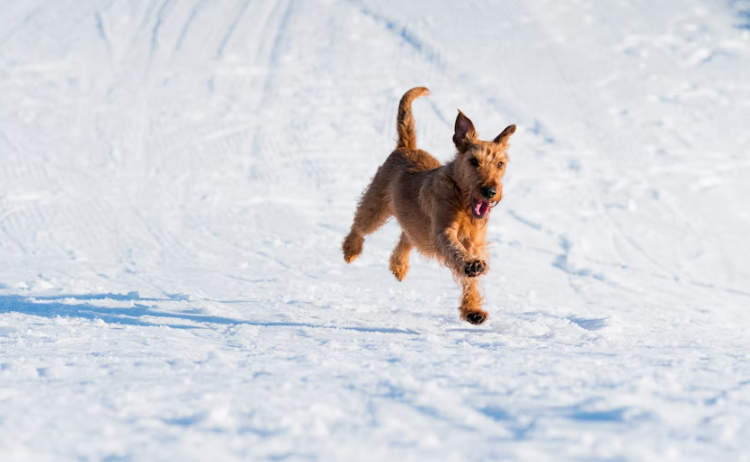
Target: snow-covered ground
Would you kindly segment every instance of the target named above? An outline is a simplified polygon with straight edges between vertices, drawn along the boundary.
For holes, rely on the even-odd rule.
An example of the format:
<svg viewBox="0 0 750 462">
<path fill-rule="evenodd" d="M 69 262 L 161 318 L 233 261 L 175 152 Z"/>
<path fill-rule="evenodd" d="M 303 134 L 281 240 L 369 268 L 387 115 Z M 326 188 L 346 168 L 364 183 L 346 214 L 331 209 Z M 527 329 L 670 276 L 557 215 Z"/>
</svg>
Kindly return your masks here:
<svg viewBox="0 0 750 462">
<path fill-rule="evenodd" d="M 285 0 L 269 1 L 1 0 L 0 13 L 0 461 L 466 461 L 471 460 L 750 461 L 750 2 L 741 0 L 546 0 L 522 1 Z M 338 247 L 351 222 L 357 196 L 394 145 L 396 102 L 405 89 L 425 85 L 433 92 L 414 104 L 420 145 L 445 161 L 453 155 L 451 135 L 457 107 L 470 116 L 485 139 L 516 122 L 504 199 L 491 216 L 492 268 L 484 278 L 489 322 L 478 328 L 458 321 L 458 290 L 446 269 L 413 255 L 411 274 L 399 284 L 386 267 L 399 230 L 393 222 L 367 240 L 362 259 L 345 266 Z"/>
</svg>

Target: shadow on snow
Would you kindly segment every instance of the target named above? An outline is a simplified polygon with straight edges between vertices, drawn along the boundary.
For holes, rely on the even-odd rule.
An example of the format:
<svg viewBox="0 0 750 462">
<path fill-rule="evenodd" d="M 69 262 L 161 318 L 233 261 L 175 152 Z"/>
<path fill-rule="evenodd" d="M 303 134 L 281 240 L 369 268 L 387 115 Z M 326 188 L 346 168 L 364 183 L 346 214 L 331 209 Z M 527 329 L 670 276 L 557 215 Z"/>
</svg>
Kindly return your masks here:
<svg viewBox="0 0 750 462">
<path fill-rule="evenodd" d="M 206 328 L 205 324 L 236 325 L 247 325 L 269 327 L 295 327 L 348 330 L 362 332 L 406 334 L 418 335 L 418 332 L 408 329 L 368 327 L 344 326 L 292 322 L 254 321 L 217 316 L 209 316 L 186 313 L 160 311 L 157 306 L 136 303 L 131 307 L 113 307 L 99 306 L 90 302 L 101 300 L 144 302 L 158 302 L 180 300 L 180 298 L 141 298 L 137 291 L 126 294 L 95 294 L 28 297 L 16 295 L 0 295 L 0 313 L 19 313 L 50 318 L 61 317 L 72 317 L 93 320 L 101 319 L 103 322 L 137 326 L 163 326 L 179 329 L 191 329 Z M 86 303 L 61 303 L 66 299 L 72 299 Z M 189 322 L 197 324 L 186 324 L 185 321 Z"/>
<path fill-rule="evenodd" d="M 735 15 L 739 18 L 741 22 L 735 26 L 739 28 L 750 30 L 750 0 L 729 0 L 730 8 Z"/>
</svg>

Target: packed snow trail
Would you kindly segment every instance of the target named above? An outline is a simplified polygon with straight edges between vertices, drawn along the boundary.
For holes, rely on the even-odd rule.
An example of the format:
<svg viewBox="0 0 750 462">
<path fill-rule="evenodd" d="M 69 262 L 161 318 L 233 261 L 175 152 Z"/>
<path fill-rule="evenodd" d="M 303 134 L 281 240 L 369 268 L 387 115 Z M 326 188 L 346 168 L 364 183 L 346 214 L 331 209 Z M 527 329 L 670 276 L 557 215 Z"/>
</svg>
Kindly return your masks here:
<svg viewBox="0 0 750 462">
<path fill-rule="evenodd" d="M 750 181 L 750 30 L 748 1 L 544 0 L 519 2 L 379 1 L 95 1 L 4 0 L 0 13 L 0 461 L 318 460 L 322 461 L 611 460 L 750 461 Z M 492 213 L 488 235 L 493 244 L 491 270 L 484 278 L 489 321 L 479 329 L 458 321 L 458 291 L 448 271 L 413 254 L 411 272 L 401 284 L 388 272 L 388 258 L 400 232 L 393 222 L 367 239 L 361 260 L 345 266 L 339 246 L 349 227 L 357 197 L 394 146 L 396 103 L 404 91 L 421 84 L 432 92 L 413 104 L 420 146 L 445 161 L 453 155 L 451 136 L 457 107 L 471 117 L 484 140 L 516 122 L 502 202 Z"/>
</svg>

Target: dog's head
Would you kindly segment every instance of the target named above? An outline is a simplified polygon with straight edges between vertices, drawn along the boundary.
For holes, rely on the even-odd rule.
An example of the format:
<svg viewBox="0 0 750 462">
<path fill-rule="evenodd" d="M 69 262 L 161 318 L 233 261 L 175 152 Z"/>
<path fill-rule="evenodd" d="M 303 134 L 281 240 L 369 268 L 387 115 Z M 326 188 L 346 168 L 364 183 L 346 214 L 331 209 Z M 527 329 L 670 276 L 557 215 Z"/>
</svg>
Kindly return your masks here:
<svg viewBox="0 0 750 462">
<path fill-rule="evenodd" d="M 464 201 L 474 217 L 478 219 L 483 219 L 488 216 L 491 206 L 499 202 L 502 198 L 502 181 L 508 160 L 507 151 L 509 138 L 516 131 L 516 125 L 511 125 L 506 128 L 491 142 L 479 140 L 475 129 L 470 119 L 459 110 L 455 125 L 453 140 L 458 150 L 455 166 L 456 180 L 464 195 Z"/>
</svg>

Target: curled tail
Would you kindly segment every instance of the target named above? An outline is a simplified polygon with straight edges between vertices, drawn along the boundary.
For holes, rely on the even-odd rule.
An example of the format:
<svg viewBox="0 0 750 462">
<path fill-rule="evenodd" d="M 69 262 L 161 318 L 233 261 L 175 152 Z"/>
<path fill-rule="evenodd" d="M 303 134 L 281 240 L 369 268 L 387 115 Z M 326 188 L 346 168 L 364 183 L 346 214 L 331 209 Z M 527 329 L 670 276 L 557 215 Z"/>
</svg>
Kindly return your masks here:
<svg viewBox="0 0 750 462">
<path fill-rule="evenodd" d="M 424 87 L 415 87 L 405 93 L 401 99 L 399 105 L 397 119 L 397 127 L 398 137 L 397 148 L 416 149 L 416 135 L 414 119 L 411 110 L 411 104 L 414 99 L 429 94 L 429 90 Z"/>
</svg>

